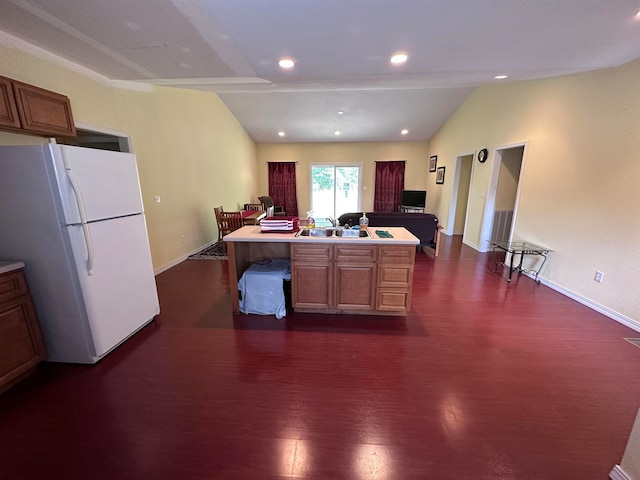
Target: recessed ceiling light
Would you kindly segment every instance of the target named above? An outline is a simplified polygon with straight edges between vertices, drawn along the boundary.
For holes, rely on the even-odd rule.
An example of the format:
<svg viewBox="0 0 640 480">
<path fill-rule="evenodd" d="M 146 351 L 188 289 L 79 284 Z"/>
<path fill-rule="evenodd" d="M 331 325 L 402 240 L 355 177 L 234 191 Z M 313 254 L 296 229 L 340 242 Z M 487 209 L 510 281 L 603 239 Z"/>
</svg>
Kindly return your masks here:
<svg viewBox="0 0 640 480">
<path fill-rule="evenodd" d="M 278 134 L 280 137 L 284 137 L 285 136 L 285 132 L 283 131 L 279 131 Z"/>
<path fill-rule="evenodd" d="M 290 69 L 294 67 L 295 63 L 292 59 L 286 58 L 279 60 L 279 66 L 284 69 Z"/>
<path fill-rule="evenodd" d="M 334 135 L 338 136 L 341 135 L 341 131 L 337 130 L 334 132 Z"/>
<path fill-rule="evenodd" d="M 339 116 L 340 115 L 343 115 L 344 113 L 345 112 L 341 110 L 337 112 Z"/>
<path fill-rule="evenodd" d="M 635 16 L 635 17 L 640 19 L 640 11 L 638 11 Z"/>
<path fill-rule="evenodd" d="M 495 79 L 500 80 L 508 78 L 508 75 L 498 75 L 494 77 Z"/>
<path fill-rule="evenodd" d="M 407 130 L 409 129 L 402 129 L 401 132 L 402 135 L 407 135 L 409 131 Z"/>
<path fill-rule="evenodd" d="M 407 54 L 403 52 L 400 52 L 396 53 L 391 57 L 390 62 L 393 64 L 402 64 L 406 62 L 408 58 Z"/>
<path fill-rule="evenodd" d="M 140 25 L 135 22 L 131 21 L 128 21 L 124 24 L 130 29 L 136 31 L 138 31 L 142 29 Z"/>
</svg>

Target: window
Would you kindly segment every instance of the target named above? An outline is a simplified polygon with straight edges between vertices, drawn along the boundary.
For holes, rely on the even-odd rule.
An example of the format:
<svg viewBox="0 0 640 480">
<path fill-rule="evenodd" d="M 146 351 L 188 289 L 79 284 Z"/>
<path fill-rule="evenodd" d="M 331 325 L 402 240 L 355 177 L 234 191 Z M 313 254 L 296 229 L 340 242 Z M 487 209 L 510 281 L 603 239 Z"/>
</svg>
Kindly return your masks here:
<svg viewBox="0 0 640 480">
<path fill-rule="evenodd" d="M 362 164 L 344 164 L 338 165 L 318 164 L 310 166 L 310 207 L 314 212 L 316 220 L 328 217 L 336 218 L 345 213 L 361 211 L 361 190 Z"/>
</svg>

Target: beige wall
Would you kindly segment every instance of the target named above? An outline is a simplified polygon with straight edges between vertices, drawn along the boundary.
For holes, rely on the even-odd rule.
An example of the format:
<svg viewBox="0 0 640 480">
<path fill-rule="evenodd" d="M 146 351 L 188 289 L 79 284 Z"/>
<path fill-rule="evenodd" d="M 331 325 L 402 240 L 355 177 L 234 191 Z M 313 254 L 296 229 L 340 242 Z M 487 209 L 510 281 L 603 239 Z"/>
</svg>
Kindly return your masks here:
<svg viewBox="0 0 640 480">
<path fill-rule="evenodd" d="M 227 210 L 233 210 L 256 195 L 255 144 L 215 94 L 159 87 L 145 92 L 112 87 L 107 79 L 72 66 L 64 66 L 35 50 L 26 52 L 22 45 L 18 48 L 0 46 L 0 74 L 64 94 L 70 98 L 75 122 L 127 133 L 131 136 L 133 149 L 137 157 L 154 267 L 158 271 L 183 258 L 193 251 L 217 238 L 217 227 L 213 213 L 214 206 L 221 205 Z M 0 144 L 29 143 L 47 141 L 43 138 L 0 132 Z M 160 196 L 161 204 L 153 204 L 154 195 Z"/>
<path fill-rule="evenodd" d="M 514 238 L 535 242 L 555 250 L 542 274 L 549 284 L 610 314 L 640 326 L 640 291 L 635 287 L 640 280 L 640 190 L 637 185 L 640 178 L 640 92 L 637 86 L 640 75 L 640 60 L 615 69 L 537 81 L 508 83 L 478 88 L 431 140 L 429 155 L 438 155 L 438 165 L 447 165 L 447 179 L 458 155 L 485 147 L 489 148 L 489 160 L 483 165 L 475 161 L 471 189 L 470 216 L 466 240 L 478 247 L 487 191 L 497 149 L 521 143 L 526 143 L 523 178 Z M 447 181 L 430 204 L 442 222 L 448 219 L 452 182 Z M 604 281 L 600 284 L 593 280 L 596 269 L 604 272 Z M 430 182 L 428 189 L 433 193 L 434 185 Z"/>
<path fill-rule="evenodd" d="M 257 144 L 258 190 L 267 194 L 268 186 L 267 162 L 288 161 L 296 161 L 298 212 L 302 216 L 309 208 L 309 169 L 311 164 L 322 163 L 357 163 L 363 165 L 363 186 L 362 211 L 372 211 L 375 180 L 375 162 L 386 160 L 406 160 L 405 177 L 405 188 L 421 190 L 425 188 L 428 165 L 428 142 L 373 142 L 369 143 L 316 143 L 278 144 Z M 429 191 L 427 197 L 427 210 L 429 210 Z"/>
</svg>

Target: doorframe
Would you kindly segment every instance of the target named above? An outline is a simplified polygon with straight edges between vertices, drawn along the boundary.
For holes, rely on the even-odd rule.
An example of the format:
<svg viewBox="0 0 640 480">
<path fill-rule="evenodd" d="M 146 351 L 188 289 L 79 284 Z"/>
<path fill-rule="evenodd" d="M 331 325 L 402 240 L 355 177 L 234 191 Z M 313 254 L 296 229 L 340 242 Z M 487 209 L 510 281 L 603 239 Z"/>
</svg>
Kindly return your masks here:
<svg viewBox="0 0 640 480">
<path fill-rule="evenodd" d="M 528 145 L 528 141 L 523 141 L 496 147 L 493 153 L 491 162 L 491 170 L 489 186 L 487 193 L 478 247 L 480 252 L 485 252 L 489 251 L 489 243 L 492 229 L 500 167 L 502 163 L 502 151 L 514 148 L 523 147 L 521 166 L 515 200 L 511 227 L 509 235 L 509 242 L 513 238 L 523 182 Z"/>
<path fill-rule="evenodd" d="M 131 137 L 128 133 L 123 132 L 100 126 L 98 126 L 83 122 L 74 122 L 75 127 L 82 130 L 89 131 L 110 136 L 117 137 L 121 152 L 133 153 Z"/>
<path fill-rule="evenodd" d="M 470 156 L 472 157 L 472 167 L 469 188 L 469 192 L 467 198 L 467 210 L 465 214 L 465 220 L 463 236 L 466 231 L 468 216 L 468 208 L 471 192 L 471 184 L 474 177 L 475 163 L 473 160 L 476 154 L 473 150 L 471 152 L 459 154 L 456 158 L 454 178 L 452 189 L 452 193 L 449 208 L 449 215 L 447 224 L 447 228 L 443 232 L 443 233 L 450 236 L 454 235 L 455 217 L 457 206 L 461 167 L 462 158 Z"/>
</svg>

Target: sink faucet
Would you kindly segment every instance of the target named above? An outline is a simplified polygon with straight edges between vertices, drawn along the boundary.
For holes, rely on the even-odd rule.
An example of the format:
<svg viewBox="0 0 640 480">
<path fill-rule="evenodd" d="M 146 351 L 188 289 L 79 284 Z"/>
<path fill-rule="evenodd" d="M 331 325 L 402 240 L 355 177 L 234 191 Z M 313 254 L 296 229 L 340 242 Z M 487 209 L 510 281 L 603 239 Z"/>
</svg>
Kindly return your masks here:
<svg viewBox="0 0 640 480">
<path fill-rule="evenodd" d="M 330 222 L 333 227 L 336 227 L 337 222 L 336 221 L 333 217 L 326 217 L 326 220 Z"/>
</svg>

